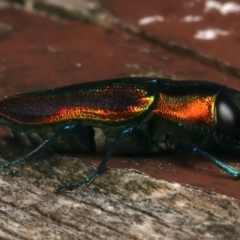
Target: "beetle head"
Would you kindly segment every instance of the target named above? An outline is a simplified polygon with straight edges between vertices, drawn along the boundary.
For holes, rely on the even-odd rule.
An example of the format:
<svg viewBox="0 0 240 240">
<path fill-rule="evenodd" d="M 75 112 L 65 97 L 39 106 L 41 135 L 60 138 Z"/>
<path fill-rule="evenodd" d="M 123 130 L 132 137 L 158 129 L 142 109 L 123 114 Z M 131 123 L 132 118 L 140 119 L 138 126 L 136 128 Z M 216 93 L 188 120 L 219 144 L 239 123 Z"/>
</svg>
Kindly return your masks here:
<svg viewBox="0 0 240 240">
<path fill-rule="evenodd" d="M 231 143 L 229 142 L 234 142 L 236 143 L 232 145 L 238 144 L 237 148 L 240 148 L 240 92 L 236 90 L 227 88 L 226 88 L 221 91 L 217 97 L 216 104 L 216 118 L 217 132 L 225 138 L 225 142 L 230 145 Z M 228 139 L 229 141 L 226 140 Z"/>
</svg>

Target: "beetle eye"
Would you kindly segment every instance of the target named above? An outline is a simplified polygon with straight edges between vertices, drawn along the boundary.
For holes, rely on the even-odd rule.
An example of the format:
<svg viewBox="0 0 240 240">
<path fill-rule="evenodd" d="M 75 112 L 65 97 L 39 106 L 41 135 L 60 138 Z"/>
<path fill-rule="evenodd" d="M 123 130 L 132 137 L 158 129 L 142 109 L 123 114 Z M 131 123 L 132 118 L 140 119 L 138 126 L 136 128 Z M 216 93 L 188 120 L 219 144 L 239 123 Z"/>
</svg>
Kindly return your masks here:
<svg viewBox="0 0 240 240">
<path fill-rule="evenodd" d="M 224 89 L 219 95 L 217 98 L 216 104 L 217 124 L 217 128 L 219 132 L 224 134 L 224 133 L 229 137 L 236 139 L 240 139 L 240 108 L 238 103 L 238 106 L 235 100 L 234 102 L 234 97 L 239 94 L 237 91 L 230 89 Z"/>
</svg>

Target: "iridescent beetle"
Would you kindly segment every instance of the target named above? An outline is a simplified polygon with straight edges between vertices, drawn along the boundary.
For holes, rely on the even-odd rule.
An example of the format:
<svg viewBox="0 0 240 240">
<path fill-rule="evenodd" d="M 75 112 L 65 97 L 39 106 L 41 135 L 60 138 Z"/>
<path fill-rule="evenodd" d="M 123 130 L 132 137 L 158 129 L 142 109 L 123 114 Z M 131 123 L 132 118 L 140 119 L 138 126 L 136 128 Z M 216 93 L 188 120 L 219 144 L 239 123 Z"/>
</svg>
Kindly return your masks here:
<svg viewBox="0 0 240 240">
<path fill-rule="evenodd" d="M 70 186 L 61 186 L 57 191 L 70 190 L 83 186 L 105 171 L 107 162 L 114 152 L 123 153 L 157 153 L 166 150 L 182 149 L 199 154 L 208 159 L 232 176 L 236 178 L 240 176 L 240 172 L 219 160 L 204 150 L 215 145 L 221 145 L 231 149 L 240 149 L 240 92 L 215 83 L 203 81 L 175 81 L 158 78 L 126 78 L 85 83 L 49 90 L 18 95 L 4 99 L 0 103 L 0 124 L 9 129 L 14 136 L 18 138 L 26 144 L 39 146 L 24 158 L 0 165 L 1 170 L 17 164 L 30 161 L 51 146 L 63 149 L 77 149 L 84 151 L 106 152 L 97 170 L 82 181 Z"/>
</svg>

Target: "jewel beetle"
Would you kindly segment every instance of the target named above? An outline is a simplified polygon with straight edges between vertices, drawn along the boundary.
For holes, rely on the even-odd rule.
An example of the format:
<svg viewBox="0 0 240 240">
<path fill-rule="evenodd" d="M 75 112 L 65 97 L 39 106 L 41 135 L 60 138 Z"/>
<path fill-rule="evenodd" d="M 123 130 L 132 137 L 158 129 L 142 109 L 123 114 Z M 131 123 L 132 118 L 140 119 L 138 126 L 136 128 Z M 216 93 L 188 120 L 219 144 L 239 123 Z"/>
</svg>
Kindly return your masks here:
<svg viewBox="0 0 240 240">
<path fill-rule="evenodd" d="M 4 169 L 20 163 L 29 162 L 50 147 L 71 150 L 87 151 L 104 153 L 102 160 L 96 171 L 83 180 L 72 185 L 59 186 L 58 191 L 71 190 L 82 186 L 90 182 L 105 171 L 107 163 L 113 153 L 153 153 L 157 154 L 169 150 L 183 150 L 201 155 L 235 178 L 240 177 L 240 172 L 216 158 L 208 152 L 211 147 L 222 146 L 228 149 L 240 150 L 240 92 L 222 85 L 206 81 L 177 81 L 160 78 L 133 77 L 135 78 L 122 78 L 77 84 L 39 92 L 26 93 L 5 98 L 0 103 L 0 124 L 7 129 L 24 144 L 35 146 L 36 149 L 23 158 L 6 163 L 0 165 L 0 169 Z"/>
</svg>

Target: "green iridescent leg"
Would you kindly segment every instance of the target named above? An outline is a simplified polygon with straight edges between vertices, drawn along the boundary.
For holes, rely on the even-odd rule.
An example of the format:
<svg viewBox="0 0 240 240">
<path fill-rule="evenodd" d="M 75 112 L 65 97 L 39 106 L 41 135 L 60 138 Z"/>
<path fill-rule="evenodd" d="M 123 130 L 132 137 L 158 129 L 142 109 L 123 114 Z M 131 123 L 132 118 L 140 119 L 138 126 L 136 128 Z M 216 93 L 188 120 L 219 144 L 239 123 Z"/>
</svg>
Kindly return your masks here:
<svg viewBox="0 0 240 240">
<path fill-rule="evenodd" d="M 226 164 L 210 154 L 203 150 L 197 147 L 192 146 L 186 143 L 179 143 L 181 144 L 177 144 L 176 149 L 183 150 L 185 150 L 189 152 L 196 153 L 205 158 L 209 160 L 217 166 L 230 175 L 235 178 L 239 178 L 240 176 L 240 172 L 232 167 Z"/>
<path fill-rule="evenodd" d="M 130 127 L 128 128 L 127 128 L 117 137 L 115 141 L 112 142 L 109 148 L 109 149 L 103 158 L 99 166 L 98 167 L 97 171 L 93 173 L 83 180 L 72 185 L 67 185 L 59 186 L 58 190 L 57 188 L 57 193 L 62 192 L 68 190 L 72 190 L 78 188 L 80 188 L 89 183 L 92 181 L 106 170 L 106 166 L 109 159 L 113 153 L 117 146 L 117 145 L 122 138 L 127 134 L 131 132 L 135 129 L 134 127 Z"/>
<path fill-rule="evenodd" d="M 5 169 L 10 167 L 21 163 L 25 163 L 30 161 L 37 157 L 53 144 L 59 136 L 63 136 L 66 133 L 74 129 L 76 125 L 67 125 L 62 129 L 60 130 L 47 140 L 42 143 L 41 145 L 26 156 L 23 158 L 10 162 L 3 164 L 0 165 L 0 170 L 3 169 Z"/>
<path fill-rule="evenodd" d="M 207 159 L 214 163 L 216 165 L 224 171 L 230 175 L 235 178 L 239 178 L 240 176 L 240 172 L 228 165 L 224 163 L 208 153 L 198 148 L 193 148 L 193 150 L 196 154 L 197 153 Z"/>
</svg>

